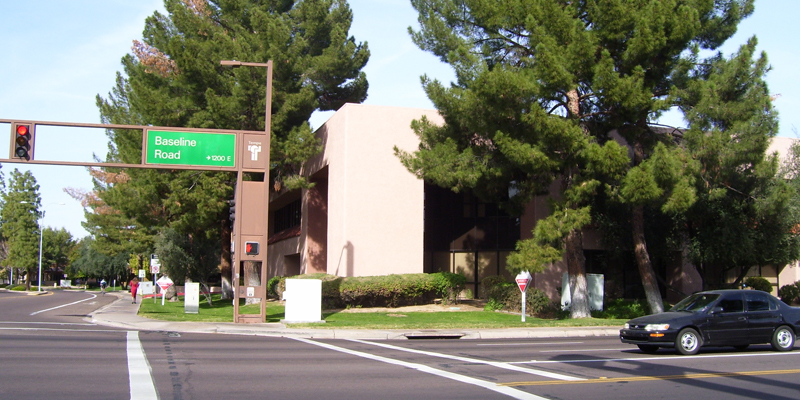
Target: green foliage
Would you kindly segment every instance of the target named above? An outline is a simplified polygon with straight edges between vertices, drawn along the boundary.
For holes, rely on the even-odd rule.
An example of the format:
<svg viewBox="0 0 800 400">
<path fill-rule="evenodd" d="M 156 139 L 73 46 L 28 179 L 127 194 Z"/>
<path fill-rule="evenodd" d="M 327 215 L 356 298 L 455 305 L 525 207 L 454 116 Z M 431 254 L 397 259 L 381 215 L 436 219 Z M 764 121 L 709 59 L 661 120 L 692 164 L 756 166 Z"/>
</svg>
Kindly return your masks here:
<svg viewBox="0 0 800 400">
<path fill-rule="evenodd" d="M 485 309 L 494 311 L 497 310 L 519 313 L 521 312 L 522 297 L 521 292 L 516 284 L 508 281 L 504 278 L 499 276 L 491 276 L 484 279 L 481 283 L 484 295 L 487 300 Z M 565 318 L 565 313 L 560 310 L 560 306 L 548 298 L 544 292 L 535 288 L 528 288 L 526 292 L 526 313 L 530 315 L 542 318 Z"/>
<path fill-rule="evenodd" d="M 771 294 L 773 286 L 767 279 L 759 276 L 752 276 L 745 279 L 744 285 L 755 290 L 763 291 Z"/>
<path fill-rule="evenodd" d="M 5 288 L 8 290 L 15 291 L 25 291 L 27 290 L 26 285 L 23 285 L 19 284 L 17 285 L 9 285 Z"/>
<path fill-rule="evenodd" d="M 503 286 L 512 285 L 505 277 L 498 275 L 490 276 L 483 279 L 480 283 L 481 287 L 479 292 L 482 294 L 482 298 L 486 300 L 490 300 L 498 297 L 497 290 Z"/>
<path fill-rule="evenodd" d="M 765 153 L 776 132 L 778 121 L 764 77 L 769 68 L 766 54 L 756 54 L 756 41 L 753 37 L 729 59 L 716 54 L 680 83 L 675 97 L 691 126 L 684 134 L 687 151 L 699 164 L 696 182 L 697 201 L 683 217 L 687 228 L 689 256 L 701 273 L 706 287 L 720 287 L 724 285 L 723 277 L 731 270 L 741 272 L 738 283 L 753 265 L 783 265 L 800 258 L 800 237 L 791 231 L 799 222 L 797 187 L 780 173 L 777 157 Z"/>
<path fill-rule="evenodd" d="M 39 220 L 41 216 L 41 198 L 39 194 L 39 187 L 35 178 L 30 171 L 21 172 L 16 168 L 10 175 L 7 190 L 2 193 L 3 208 L 0 214 L 2 221 L 2 234 L 8 246 L 6 257 L 3 261 L 3 265 L 23 269 L 27 272 L 26 288 L 30 288 L 30 280 L 34 276 L 33 271 L 38 265 L 38 260 L 40 232 Z"/>
<path fill-rule="evenodd" d="M 307 121 L 315 110 L 334 110 L 348 102 L 362 102 L 366 97 L 368 83 L 362 70 L 369 57 L 368 47 L 348 35 L 353 14 L 344 0 L 314 0 L 271 2 L 248 0 L 199 1 L 195 2 L 169 0 L 165 2 L 166 14 L 156 13 L 146 19 L 142 41 L 134 41 L 132 53 L 122 58 L 124 73 L 118 74 L 116 84 L 106 98 L 96 99 L 104 123 L 262 131 L 271 131 L 271 171 L 268 178 L 288 188 L 305 187 L 309 184 L 299 174 L 300 164 L 321 149 Z M 202 235 L 220 242 L 212 247 L 226 249 L 230 235 L 226 200 L 231 199 L 236 178 L 232 173 L 108 168 L 95 173 L 95 192 L 85 201 L 93 212 L 87 214 L 86 229 L 98 238 L 99 247 L 117 253 L 149 254 L 159 233 L 168 227 L 197 241 Z M 110 146 L 108 162 L 137 163 L 141 162 L 141 131 L 115 129 L 108 131 Z M 271 126 L 265 126 L 267 68 L 252 67 L 232 68 L 220 65 L 220 60 L 239 60 L 261 64 L 273 59 L 272 86 Z"/>
<path fill-rule="evenodd" d="M 77 257 L 72 263 L 71 267 L 75 275 L 93 278 L 118 278 L 123 282 L 127 281 L 128 275 L 128 253 L 120 253 L 114 256 L 110 256 L 95 250 L 95 243 L 93 237 L 84 237 L 77 245 Z"/>
<path fill-rule="evenodd" d="M 443 304 L 453 304 L 457 302 L 459 294 L 463 291 L 466 285 L 466 277 L 460 274 L 445 272 L 439 272 L 431 274 L 434 278 L 434 287 L 437 294 L 442 300 Z"/>
<path fill-rule="evenodd" d="M 646 315 L 651 314 L 650 308 L 646 301 L 638 300 L 615 299 L 605 302 L 603 311 L 593 311 L 592 316 L 596 318 L 617 319 L 631 319 Z"/>
<path fill-rule="evenodd" d="M 267 285 L 267 296 L 270 298 L 280 298 L 281 296 L 278 291 L 279 286 L 283 280 L 284 282 L 286 277 L 278 276 L 274 276 L 268 280 Z"/>
<path fill-rule="evenodd" d="M 432 303 L 435 298 L 440 297 L 444 303 L 455 301 L 457 296 L 463 289 L 466 282 L 466 278 L 458 274 L 440 272 L 431 274 L 398 274 L 383 276 L 349 277 L 341 277 L 320 273 L 295 276 L 290 279 L 322 279 L 322 289 L 323 307 L 328 308 L 361 307 L 395 307 L 409 305 Z M 281 296 L 286 289 L 285 282 L 286 278 L 280 278 L 276 285 L 276 295 Z"/>
<path fill-rule="evenodd" d="M 780 288 L 778 292 L 779 296 L 783 302 L 790 305 L 800 301 L 800 280 L 792 284 L 785 285 Z"/>
<path fill-rule="evenodd" d="M 173 229 L 166 229 L 157 237 L 155 251 L 162 265 L 163 273 L 167 275 L 175 282 L 191 281 L 200 283 L 208 301 L 210 303 L 210 294 L 209 281 L 219 272 L 217 267 L 219 260 L 220 249 L 217 241 L 204 235 L 192 236 L 180 233 Z"/>
</svg>

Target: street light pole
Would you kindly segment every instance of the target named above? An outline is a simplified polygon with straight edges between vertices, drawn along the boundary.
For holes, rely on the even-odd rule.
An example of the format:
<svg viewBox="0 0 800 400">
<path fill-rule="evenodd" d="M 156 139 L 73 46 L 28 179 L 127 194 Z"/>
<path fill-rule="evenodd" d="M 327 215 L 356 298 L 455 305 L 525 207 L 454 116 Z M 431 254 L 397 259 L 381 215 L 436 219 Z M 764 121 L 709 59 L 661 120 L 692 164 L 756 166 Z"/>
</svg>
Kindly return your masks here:
<svg viewBox="0 0 800 400">
<path fill-rule="evenodd" d="M 43 209 L 39 223 L 40 236 L 39 249 L 38 272 L 38 292 L 41 292 L 42 268 L 42 261 L 43 239 L 43 234 L 42 223 L 45 215 L 45 211 Z"/>
<path fill-rule="evenodd" d="M 271 120 L 272 86 L 273 62 L 271 59 L 266 63 L 245 62 L 233 60 L 221 60 L 220 65 L 236 68 L 242 66 L 262 67 L 267 68 L 266 87 L 265 125 L 265 131 L 270 132 Z"/>
<path fill-rule="evenodd" d="M 39 250 L 38 269 L 38 292 L 41 292 L 42 270 L 43 246 L 43 232 L 42 223 L 44 219 L 45 213 L 43 209 L 38 219 L 38 224 L 40 232 Z M 51 203 L 48 205 L 65 205 L 65 203 Z M 33 204 L 33 203 L 26 201 L 20 201 L 21 204 Z"/>
</svg>

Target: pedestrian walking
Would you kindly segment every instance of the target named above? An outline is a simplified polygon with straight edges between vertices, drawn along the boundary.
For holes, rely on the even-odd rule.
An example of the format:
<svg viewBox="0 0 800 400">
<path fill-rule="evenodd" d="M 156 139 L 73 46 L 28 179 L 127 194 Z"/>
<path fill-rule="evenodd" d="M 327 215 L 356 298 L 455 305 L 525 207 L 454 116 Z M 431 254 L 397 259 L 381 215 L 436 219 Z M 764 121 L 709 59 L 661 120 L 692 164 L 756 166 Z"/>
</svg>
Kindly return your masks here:
<svg viewBox="0 0 800 400">
<path fill-rule="evenodd" d="M 137 277 L 134 277 L 130 282 L 130 287 L 132 299 L 133 299 L 132 304 L 136 304 L 136 297 L 139 284 L 139 281 Z"/>
</svg>

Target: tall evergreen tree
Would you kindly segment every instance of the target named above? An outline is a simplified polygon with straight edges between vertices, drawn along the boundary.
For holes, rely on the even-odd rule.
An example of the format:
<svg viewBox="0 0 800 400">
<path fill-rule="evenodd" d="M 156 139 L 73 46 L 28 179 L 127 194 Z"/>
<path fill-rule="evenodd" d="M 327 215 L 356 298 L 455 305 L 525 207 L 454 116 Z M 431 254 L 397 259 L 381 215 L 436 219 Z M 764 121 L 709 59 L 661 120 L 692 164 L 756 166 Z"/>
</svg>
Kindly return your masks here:
<svg viewBox="0 0 800 400">
<path fill-rule="evenodd" d="M 756 41 L 754 37 L 729 59 L 717 54 L 689 71 L 676 96 L 691 126 L 685 134 L 686 148 L 699 163 L 696 182 L 697 203 L 687 211 L 684 222 L 688 230 L 688 246 L 690 258 L 701 273 L 705 288 L 722 287 L 729 272 L 738 273 L 734 283 L 740 283 L 751 267 L 769 265 L 780 267 L 800 258 L 800 238 L 796 231 L 800 219 L 797 213 L 797 188 L 786 176 L 793 176 L 791 169 L 780 172 L 778 154 L 765 154 L 778 129 L 777 114 L 771 104 L 770 94 L 763 78 L 769 68 L 765 53 L 756 58 Z"/>
<path fill-rule="evenodd" d="M 362 102 L 366 97 L 367 83 L 363 68 L 369 56 L 367 46 L 347 35 L 353 16 L 345 0 L 262 1 L 248 0 L 165 0 L 166 15 L 156 13 L 146 20 L 143 41 L 134 43 L 133 54 L 123 58 L 125 76 L 119 75 L 116 86 L 106 99 L 97 97 L 103 122 L 199 128 L 264 130 L 265 91 L 266 71 L 262 68 L 231 69 L 220 65 L 220 61 L 233 59 L 250 62 L 274 61 L 271 143 L 271 178 L 275 188 L 297 188 L 309 184 L 298 176 L 300 164 L 320 149 L 307 121 L 314 110 L 333 110 L 348 102 Z M 220 244 L 222 277 L 227 283 L 230 276 L 230 233 L 226 200 L 232 198 L 235 177 L 229 173 L 139 170 L 124 171 L 131 179 L 127 182 L 116 182 L 99 190 L 98 196 L 105 205 L 134 220 L 134 228 L 153 232 L 170 226 L 182 234 L 197 238 L 203 235 L 216 238 Z M 127 130 L 109 131 L 111 145 L 109 160 L 138 163 L 141 158 L 141 133 Z"/>
<path fill-rule="evenodd" d="M 449 87 L 423 77 L 426 92 L 446 121 L 442 128 L 423 121 L 414 126 L 423 144 L 414 155 L 400 154 L 408 167 L 423 178 L 452 189 L 473 188 L 480 196 L 500 198 L 512 188 L 512 203 L 519 207 L 548 190 L 551 182 L 560 182 L 552 215 L 538 225 L 531 240 L 518 243 L 519 253 L 508 260 L 513 268 L 536 270 L 564 255 L 570 274 L 573 318 L 589 316 L 585 284 L 581 231 L 591 220 L 590 203 L 599 190 L 622 192 L 621 184 L 656 180 L 657 169 L 641 166 L 662 142 L 662 160 L 680 160 L 682 156 L 668 154 L 674 150 L 674 139 L 653 128 L 650 123 L 676 104 L 674 73 L 687 64 L 684 56 L 699 48 L 715 49 L 735 32 L 738 22 L 753 11 L 752 0 L 641 0 L 621 1 L 511 0 L 495 3 L 478 0 L 411 0 L 419 14 L 420 32 L 411 32 L 415 43 L 453 66 L 458 80 Z M 619 197 L 630 205 L 633 245 L 649 304 L 654 312 L 663 309 L 644 234 L 644 207 L 652 198 L 652 192 L 645 197 Z M 691 179 L 681 177 L 663 182 L 676 212 L 692 203 Z M 631 159 L 609 134 L 616 131 L 633 151 Z"/>
<path fill-rule="evenodd" d="M 8 253 L 3 265 L 24 270 L 26 271 L 26 289 L 30 290 L 31 280 L 38 265 L 39 245 L 39 224 L 41 199 L 38 185 L 35 178 L 30 171 L 21 172 L 16 168 L 10 175 L 7 190 L 2 196 L 4 205 L 0 214 L 3 222 L 3 236 L 8 245 Z"/>
</svg>

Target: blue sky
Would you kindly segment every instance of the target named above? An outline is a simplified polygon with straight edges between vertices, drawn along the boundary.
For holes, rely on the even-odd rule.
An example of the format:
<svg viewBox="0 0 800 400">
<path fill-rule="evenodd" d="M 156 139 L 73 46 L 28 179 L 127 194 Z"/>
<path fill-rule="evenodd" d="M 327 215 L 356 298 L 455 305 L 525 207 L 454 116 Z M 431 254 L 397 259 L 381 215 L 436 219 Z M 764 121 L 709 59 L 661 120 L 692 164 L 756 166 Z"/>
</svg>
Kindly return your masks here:
<svg viewBox="0 0 800 400">
<path fill-rule="evenodd" d="M 99 115 L 95 103 L 95 95 L 106 96 L 114 85 L 116 73 L 121 70 L 120 59 L 129 52 L 133 39 L 140 39 L 145 18 L 163 7 L 161 0 L 31 0 L 27 1 L 5 1 L 0 12 L 0 118 L 85 123 L 99 123 Z M 368 42 L 372 57 L 365 69 L 370 86 L 367 104 L 422 108 L 433 108 L 420 86 L 420 76 L 424 74 L 448 83 L 453 75 L 449 67 L 433 56 L 418 49 L 409 38 L 406 28 L 416 25 L 416 14 L 408 0 L 350 0 L 355 19 L 350 32 L 358 41 Z M 724 54 L 731 54 L 751 36 L 758 35 L 760 50 L 766 51 L 773 69 L 767 77 L 771 92 L 779 96 L 775 102 L 781 118 L 780 136 L 797 137 L 800 130 L 800 84 L 796 66 L 800 64 L 800 45 L 794 41 L 798 3 L 791 0 L 757 0 L 755 14 L 741 24 L 738 32 L 722 49 Z M 87 234 L 80 224 L 83 220 L 83 207 L 63 189 L 91 190 L 91 180 L 86 168 L 5 164 L 1 169 L 7 177 L 14 168 L 31 170 L 41 186 L 42 202 L 46 214 L 44 225 L 56 228 L 64 227 L 77 238 Z M 104 157 L 108 145 L 101 130 L 77 131 L 73 129 L 44 128 L 37 132 L 36 158 L 91 162 L 94 154 Z M 0 124 L 0 143 L 8 143 L 9 124 Z M 312 126 L 319 127 L 331 113 L 313 115 Z M 662 122 L 673 125 L 683 125 L 679 115 L 669 115 Z"/>
</svg>

